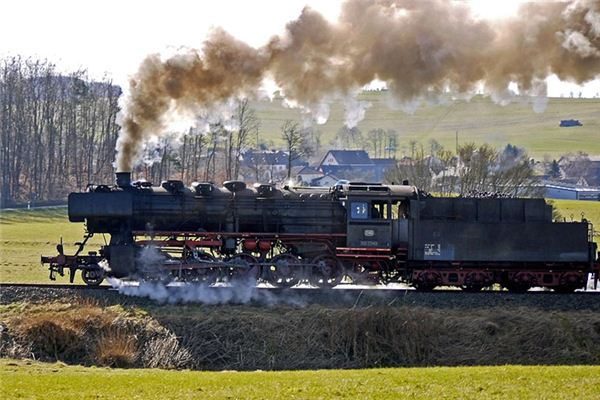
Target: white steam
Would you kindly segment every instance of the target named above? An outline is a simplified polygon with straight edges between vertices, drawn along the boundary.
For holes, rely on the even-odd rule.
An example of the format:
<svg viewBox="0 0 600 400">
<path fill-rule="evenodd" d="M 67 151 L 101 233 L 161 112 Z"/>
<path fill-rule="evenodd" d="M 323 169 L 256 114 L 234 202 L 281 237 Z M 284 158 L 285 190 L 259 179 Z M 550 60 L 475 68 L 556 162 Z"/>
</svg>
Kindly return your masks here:
<svg viewBox="0 0 600 400">
<path fill-rule="evenodd" d="M 354 97 L 349 97 L 344 100 L 344 123 L 347 128 L 353 128 L 357 126 L 357 124 L 365 118 L 366 110 L 372 106 L 372 103 L 365 101 L 359 101 Z"/>
<path fill-rule="evenodd" d="M 300 297 L 290 293 L 276 295 L 265 288 L 257 287 L 255 280 L 237 280 L 225 286 L 210 286 L 206 284 L 192 283 L 168 283 L 157 281 L 140 280 L 139 282 L 131 282 L 113 278 L 108 278 L 108 283 L 122 295 L 147 298 L 160 303 L 176 304 L 183 303 L 197 303 L 211 305 L 236 304 L 257 304 L 269 306 L 286 305 L 297 307 L 303 307 L 307 305 Z"/>
</svg>

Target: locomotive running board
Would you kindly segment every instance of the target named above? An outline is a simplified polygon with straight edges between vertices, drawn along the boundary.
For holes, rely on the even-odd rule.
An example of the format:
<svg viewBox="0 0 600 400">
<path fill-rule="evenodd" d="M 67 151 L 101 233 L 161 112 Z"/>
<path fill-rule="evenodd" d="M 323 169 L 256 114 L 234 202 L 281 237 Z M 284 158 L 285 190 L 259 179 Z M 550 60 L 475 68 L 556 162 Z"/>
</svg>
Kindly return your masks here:
<svg viewBox="0 0 600 400">
<path fill-rule="evenodd" d="M 386 248 L 365 248 L 343 247 L 336 247 L 336 256 L 340 258 L 354 258 L 369 259 L 373 260 L 378 259 L 386 259 L 388 260 L 392 258 L 392 254 L 390 249 Z"/>
</svg>

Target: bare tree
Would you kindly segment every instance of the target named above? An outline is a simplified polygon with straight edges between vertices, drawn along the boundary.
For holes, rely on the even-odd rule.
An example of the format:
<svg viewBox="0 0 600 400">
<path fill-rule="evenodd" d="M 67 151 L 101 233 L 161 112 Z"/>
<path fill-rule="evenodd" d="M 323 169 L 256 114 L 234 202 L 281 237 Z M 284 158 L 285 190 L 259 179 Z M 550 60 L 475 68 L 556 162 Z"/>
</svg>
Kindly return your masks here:
<svg viewBox="0 0 600 400">
<path fill-rule="evenodd" d="M 435 181 L 435 186 L 434 190 L 444 196 L 451 195 L 454 191 L 459 178 L 456 173 L 457 159 L 451 150 L 441 150 L 437 152 L 437 156 L 441 163 L 442 170 Z"/>
<path fill-rule="evenodd" d="M 17 56 L 0 59 L 0 145 L 0 202 L 2 206 L 22 202 L 64 198 L 70 191 L 84 188 L 87 183 L 105 180 L 112 172 L 116 139 L 119 128 L 115 122 L 118 109 L 117 101 L 122 91 L 107 79 L 101 82 L 89 80 L 84 69 L 67 75 L 59 74 L 54 65 L 46 60 L 26 59 Z"/>
<path fill-rule="evenodd" d="M 288 157 L 287 168 L 287 179 L 290 180 L 291 174 L 292 162 L 302 157 L 307 157 L 312 154 L 312 150 L 308 145 L 306 139 L 302 133 L 297 122 L 294 122 L 290 120 L 286 120 L 281 128 L 282 132 L 282 137 L 285 143 Z"/>
<path fill-rule="evenodd" d="M 436 140 L 432 138 L 432 139 L 429 140 L 430 154 L 432 156 L 436 155 L 441 151 L 443 150 L 443 146 Z"/>
<path fill-rule="evenodd" d="M 248 98 L 238 101 L 236 112 L 236 116 L 238 127 L 234 140 L 233 151 L 233 162 L 232 175 L 234 179 L 238 179 L 239 175 L 241 157 L 252 137 L 254 134 L 256 136 L 256 140 L 258 140 L 258 134 L 260 127 L 260 122 L 254 109 L 250 107 Z"/>
<path fill-rule="evenodd" d="M 458 148 L 459 167 L 458 171 L 460 179 L 460 194 L 463 195 L 475 191 L 481 191 L 486 187 L 488 178 L 490 177 L 489 173 L 496 161 L 497 153 L 491 146 L 484 144 L 478 148 L 474 143 L 466 143 Z"/>
<path fill-rule="evenodd" d="M 378 158 L 383 156 L 384 152 L 384 148 L 387 146 L 386 139 L 386 131 L 381 128 L 377 128 L 369 131 L 368 134 L 368 141 L 369 147 L 372 152 L 372 157 Z"/>
<path fill-rule="evenodd" d="M 460 194 L 464 195 L 473 192 L 490 192 L 511 195 L 538 195 L 538 179 L 526 154 L 523 150 L 509 144 L 502 153 L 486 144 L 477 147 L 472 142 L 458 147 L 460 187 Z"/>
<path fill-rule="evenodd" d="M 385 177 L 386 181 L 398 184 L 406 180 L 411 184 L 420 188 L 421 190 L 430 191 L 432 187 L 433 178 L 433 174 L 424 153 L 423 147 L 415 143 L 415 149 L 412 151 L 413 155 L 410 159 L 405 159 L 400 162 L 396 163 L 396 166 L 388 171 Z"/>
<path fill-rule="evenodd" d="M 334 146 L 345 149 L 356 148 L 363 148 L 363 141 L 362 134 L 358 127 L 348 128 L 347 126 L 343 126 L 343 127 L 339 129 L 334 140 Z"/>
</svg>

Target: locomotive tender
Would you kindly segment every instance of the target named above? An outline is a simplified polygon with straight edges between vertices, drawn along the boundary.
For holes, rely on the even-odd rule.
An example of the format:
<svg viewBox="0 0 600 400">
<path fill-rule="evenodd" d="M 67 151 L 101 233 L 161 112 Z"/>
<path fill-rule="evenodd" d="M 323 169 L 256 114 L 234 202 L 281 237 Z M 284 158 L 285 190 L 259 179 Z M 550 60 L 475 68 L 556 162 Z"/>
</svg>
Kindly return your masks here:
<svg viewBox="0 0 600 400">
<path fill-rule="evenodd" d="M 65 255 L 61 244 L 56 257 L 42 257 L 42 262 L 49 265 L 51 280 L 69 270 L 72 283 L 76 270 L 81 270 L 83 280 L 90 285 L 100 284 L 105 277 L 155 279 L 166 277 L 212 284 L 217 281 L 238 279 L 261 280 L 280 286 L 290 286 L 306 281 L 321 287 L 333 286 L 343 281 L 351 283 L 405 282 L 421 290 L 430 290 L 438 286 L 453 286 L 472 291 L 497 284 L 514 291 L 522 291 L 537 286 L 568 292 L 586 286 L 588 273 L 594 273 L 596 284 L 600 272 L 591 224 L 587 222 L 552 222 L 552 207 L 542 199 L 508 198 L 437 198 L 422 192 L 414 186 L 348 182 L 330 188 L 278 187 L 268 184 L 255 184 L 252 188 L 240 181 L 227 181 L 222 188 L 206 182 L 185 187 L 181 181 L 169 180 L 156 187 L 144 181 L 131 182 L 131 173 L 118 172 L 116 185 L 90 185 L 85 193 L 70 193 L 68 201 L 69 221 L 86 223 L 87 233 L 74 256 Z M 110 234 L 110 241 L 99 250 L 82 254 L 87 241 L 93 234 Z"/>
</svg>

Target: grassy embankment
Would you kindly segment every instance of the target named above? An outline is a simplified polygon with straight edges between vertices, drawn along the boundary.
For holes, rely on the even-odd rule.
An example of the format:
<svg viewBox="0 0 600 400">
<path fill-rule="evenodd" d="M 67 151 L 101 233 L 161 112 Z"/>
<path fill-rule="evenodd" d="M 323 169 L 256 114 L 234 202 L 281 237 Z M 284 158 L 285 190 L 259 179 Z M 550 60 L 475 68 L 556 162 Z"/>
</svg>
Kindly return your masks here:
<svg viewBox="0 0 600 400">
<path fill-rule="evenodd" d="M 133 370 L 94 368 L 24 361 L 0 360 L 0 398 L 53 399 L 172 399 L 195 398 L 211 399 L 232 398 L 258 399 L 293 398 L 368 398 L 389 399 L 402 397 L 418 399 L 446 398 L 567 399 L 597 399 L 600 382 L 600 367 L 576 366 L 565 367 L 523 366 L 348 370 L 265 372 L 208 372 L 145 370 Z"/>
<path fill-rule="evenodd" d="M 65 246 L 65 253 L 73 253 L 76 248 L 74 243 L 83 239 L 84 225 L 80 223 L 69 223 L 66 214 L 66 208 L 53 208 L 40 210 L 0 211 L 0 282 L 28 282 L 49 283 L 47 270 L 40 266 L 40 255 L 56 255 L 55 247 L 62 235 Z M 553 200 L 554 205 L 558 208 L 562 216 L 569 220 L 581 220 L 581 213 L 594 224 L 597 233 L 600 229 L 600 202 L 560 200 Z M 89 243 L 90 251 L 104 242 L 102 236 L 92 238 Z M 67 278 L 59 278 L 59 282 L 66 282 Z M 81 282 L 78 275 L 77 282 Z M 600 238 L 596 237 L 596 243 Z"/>
<path fill-rule="evenodd" d="M 497 147 L 502 147 L 509 143 L 525 148 L 531 156 L 540 159 L 546 154 L 554 158 L 569 152 L 583 151 L 589 154 L 600 154 L 600 142 L 598 133 L 600 129 L 600 99 L 579 99 L 551 98 L 544 113 L 535 113 L 530 104 L 523 102 L 502 106 L 495 104 L 488 98 L 476 96 L 469 101 L 460 100 L 436 105 L 422 105 L 412 114 L 390 108 L 387 92 L 370 92 L 359 95 L 359 99 L 371 102 L 371 107 L 367 109 L 365 119 L 358 124 L 364 138 L 368 137 L 369 130 L 377 128 L 394 129 L 398 134 L 398 156 L 409 153 L 408 143 L 414 139 L 428 149 L 428 141 L 434 138 L 446 148 L 455 150 L 455 136 L 457 131 L 460 143 L 473 141 L 479 144 L 488 143 Z M 280 129 L 286 119 L 301 120 L 302 116 L 299 110 L 282 107 L 279 101 L 261 101 L 253 104 L 261 121 L 260 140 L 274 146 L 281 146 Z M 341 102 L 333 102 L 330 115 L 326 124 L 318 126 L 321 136 L 322 150 L 329 148 L 329 144 L 344 123 L 344 110 Z M 580 119 L 583 127 L 559 128 L 560 119 Z"/>
</svg>

